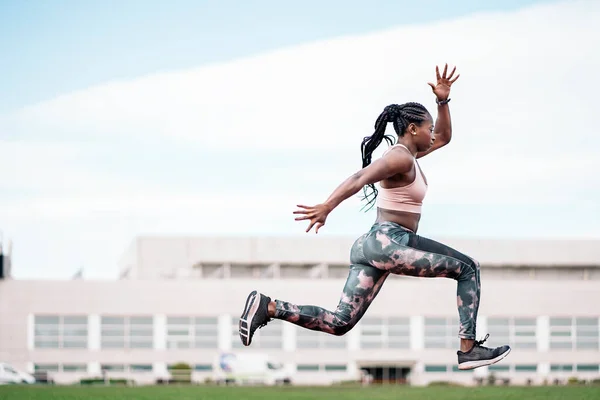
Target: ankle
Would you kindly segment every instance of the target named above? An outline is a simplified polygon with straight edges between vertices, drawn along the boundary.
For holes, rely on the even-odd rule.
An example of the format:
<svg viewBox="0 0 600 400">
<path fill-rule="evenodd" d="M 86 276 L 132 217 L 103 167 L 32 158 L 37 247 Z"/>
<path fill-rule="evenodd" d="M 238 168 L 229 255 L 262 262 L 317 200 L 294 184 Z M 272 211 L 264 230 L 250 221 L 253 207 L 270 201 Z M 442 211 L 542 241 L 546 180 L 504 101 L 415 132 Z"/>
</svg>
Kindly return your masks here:
<svg viewBox="0 0 600 400">
<path fill-rule="evenodd" d="M 276 304 L 274 301 L 270 301 L 268 305 L 268 317 L 272 318 L 275 316 Z"/>
<path fill-rule="evenodd" d="M 472 349 L 472 348 L 474 344 L 474 340 L 472 339 L 461 339 L 460 342 L 460 351 L 465 352 L 467 352 Z"/>
</svg>

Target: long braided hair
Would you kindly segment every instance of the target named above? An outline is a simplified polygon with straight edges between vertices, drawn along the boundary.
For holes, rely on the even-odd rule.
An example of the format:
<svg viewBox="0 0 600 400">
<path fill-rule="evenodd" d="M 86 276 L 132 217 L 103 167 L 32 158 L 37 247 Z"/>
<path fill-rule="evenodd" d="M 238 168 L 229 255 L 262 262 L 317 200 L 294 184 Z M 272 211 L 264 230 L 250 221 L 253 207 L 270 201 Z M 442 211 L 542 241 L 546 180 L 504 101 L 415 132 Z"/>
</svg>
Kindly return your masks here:
<svg viewBox="0 0 600 400">
<path fill-rule="evenodd" d="M 385 134 L 387 123 L 391 122 L 398 137 L 402 137 L 406 129 L 410 123 L 420 123 L 429 119 L 429 111 L 422 105 L 415 102 L 409 102 L 400 105 L 394 104 L 386 106 L 375 122 L 375 130 L 373 134 L 364 138 L 361 144 L 362 162 L 362 168 L 368 167 L 372 160 L 372 154 L 385 139 L 389 145 L 393 145 L 394 137 Z M 376 199 L 378 192 L 374 184 L 370 184 L 363 187 L 364 196 L 361 200 L 367 200 L 366 204 L 363 208 L 370 206 L 367 210 L 372 208 Z M 370 188 L 370 194 L 367 192 Z"/>
</svg>

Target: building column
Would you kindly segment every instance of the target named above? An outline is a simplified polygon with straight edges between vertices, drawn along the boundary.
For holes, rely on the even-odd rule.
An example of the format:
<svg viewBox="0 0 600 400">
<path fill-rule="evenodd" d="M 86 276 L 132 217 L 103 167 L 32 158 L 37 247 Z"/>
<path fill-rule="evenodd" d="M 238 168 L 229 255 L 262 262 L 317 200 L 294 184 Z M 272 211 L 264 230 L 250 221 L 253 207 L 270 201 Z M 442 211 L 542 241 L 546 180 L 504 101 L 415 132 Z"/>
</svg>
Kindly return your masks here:
<svg viewBox="0 0 600 400">
<path fill-rule="evenodd" d="M 287 352 L 294 352 L 296 349 L 296 334 L 297 330 L 295 324 L 285 323 L 282 326 L 282 349 Z"/>
<path fill-rule="evenodd" d="M 424 339 L 425 335 L 424 316 L 410 316 L 410 348 L 413 350 L 423 350 L 425 346 L 424 345 L 425 340 Z"/>
<path fill-rule="evenodd" d="M 101 377 L 102 375 L 101 367 L 100 362 L 96 361 L 93 361 L 88 363 L 88 375 L 91 377 Z"/>
<path fill-rule="evenodd" d="M 169 377 L 169 372 L 167 367 L 167 363 L 163 361 L 159 361 L 161 362 L 155 362 L 151 365 L 153 365 L 153 373 L 156 378 L 161 379 L 168 379 Z"/>
<path fill-rule="evenodd" d="M 355 351 L 359 351 L 361 348 L 360 342 L 362 331 L 362 325 L 359 323 L 351 330 L 346 334 L 347 338 L 347 348 L 349 352 Z"/>
<path fill-rule="evenodd" d="M 550 318 L 547 316 L 538 316 L 536 323 L 536 329 L 537 351 L 540 352 L 545 352 L 549 351 L 550 343 L 550 326 L 549 322 Z"/>
<path fill-rule="evenodd" d="M 101 349 L 101 318 L 98 314 L 93 314 L 88 316 L 88 349 L 92 351 L 96 351 Z"/>
<path fill-rule="evenodd" d="M 218 316 L 218 347 L 220 351 L 231 351 L 232 347 L 232 316 L 228 314 L 224 314 Z"/>
<path fill-rule="evenodd" d="M 153 332 L 154 336 L 153 347 L 156 350 L 166 350 L 167 332 L 167 319 L 166 315 L 162 314 L 156 314 L 153 319 Z"/>
</svg>

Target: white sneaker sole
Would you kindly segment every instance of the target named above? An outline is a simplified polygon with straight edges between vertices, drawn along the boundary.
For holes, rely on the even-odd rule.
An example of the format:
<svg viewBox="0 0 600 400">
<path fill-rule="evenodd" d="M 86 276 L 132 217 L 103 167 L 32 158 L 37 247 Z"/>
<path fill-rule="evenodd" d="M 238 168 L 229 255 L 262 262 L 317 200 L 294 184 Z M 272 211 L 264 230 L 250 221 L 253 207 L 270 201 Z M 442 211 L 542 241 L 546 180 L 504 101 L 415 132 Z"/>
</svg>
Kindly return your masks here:
<svg viewBox="0 0 600 400">
<path fill-rule="evenodd" d="M 260 304 L 260 294 L 256 290 L 250 293 L 247 299 L 245 307 L 239 321 L 239 332 L 240 338 L 244 346 L 249 346 L 251 342 L 250 336 L 250 332 L 249 332 L 253 319 Z"/>
<path fill-rule="evenodd" d="M 493 359 L 464 362 L 464 363 L 458 365 L 458 370 L 468 370 L 490 365 L 494 364 L 500 361 L 506 357 L 510 353 L 511 349 L 510 347 L 507 351 Z"/>
</svg>

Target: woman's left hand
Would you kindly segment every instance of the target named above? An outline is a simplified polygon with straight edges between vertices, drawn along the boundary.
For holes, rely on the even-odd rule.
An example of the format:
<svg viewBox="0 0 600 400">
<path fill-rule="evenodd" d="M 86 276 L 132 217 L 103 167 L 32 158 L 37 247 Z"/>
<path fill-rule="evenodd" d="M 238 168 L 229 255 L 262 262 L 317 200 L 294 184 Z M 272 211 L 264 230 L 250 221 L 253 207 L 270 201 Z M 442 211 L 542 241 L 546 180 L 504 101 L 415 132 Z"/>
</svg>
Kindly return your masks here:
<svg viewBox="0 0 600 400">
<path fill-rule="evenodd" d="M 456 70 L 455 66 L 448 77 L 447 74 L 448 64 L 446 64 L 442 75 L 440 75 L 439 67 L 436 65 L 436 70 L 437 84 L 428 83 L 431 87 L 438 100 L 441 101 L 445 100 L 449 97 L 451 85 L 459 78 L 460 74 L 458 74 L 453 80 L 452 78 Z"/>
</svg>

